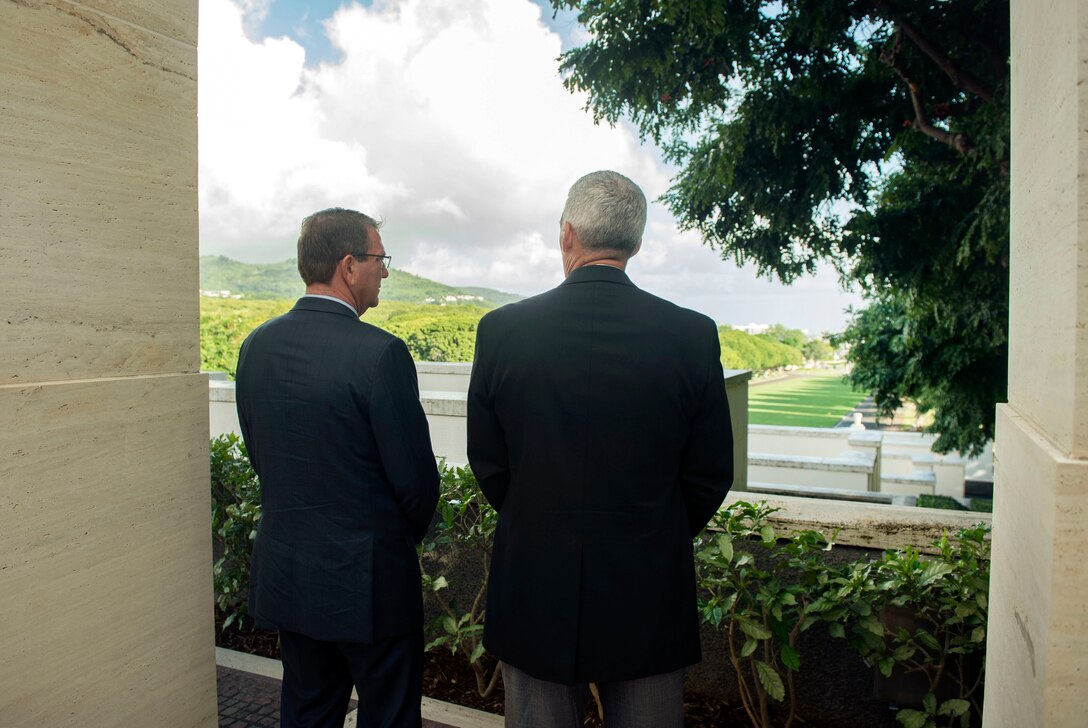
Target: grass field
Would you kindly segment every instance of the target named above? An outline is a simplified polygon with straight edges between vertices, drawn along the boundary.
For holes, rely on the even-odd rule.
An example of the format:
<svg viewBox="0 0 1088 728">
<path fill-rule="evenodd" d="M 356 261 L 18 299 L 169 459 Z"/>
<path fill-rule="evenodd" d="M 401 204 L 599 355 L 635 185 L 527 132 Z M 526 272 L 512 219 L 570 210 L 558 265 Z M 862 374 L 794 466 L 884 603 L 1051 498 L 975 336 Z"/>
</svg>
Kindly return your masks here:
<svg viewBox="0 0 1088 728">
<path fill-rule="evenodd" d="M 749 387 L 749 424 L 819 427 L 832 427 L 854 408 L 866 396 L 865 392 L 855 390 L 842 380 L 842 371 L 800 374 L 784 380 Z"/>
</svg>

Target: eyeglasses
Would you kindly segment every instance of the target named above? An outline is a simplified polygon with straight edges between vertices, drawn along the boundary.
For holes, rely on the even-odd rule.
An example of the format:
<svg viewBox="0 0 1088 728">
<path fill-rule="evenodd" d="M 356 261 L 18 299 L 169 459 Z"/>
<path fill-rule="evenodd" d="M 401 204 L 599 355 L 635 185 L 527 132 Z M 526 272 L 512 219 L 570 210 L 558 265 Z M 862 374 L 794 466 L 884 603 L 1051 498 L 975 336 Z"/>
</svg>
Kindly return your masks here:
<svg viewBox="0 0 1088 728">
<path fill-rule="evenodd" d="M 365 253 L 361 254 L 352 254 L 355 258 L 368 257 L 378 258 L 381 262 L 382 265 L 385 270 L 389 270 L 391 263 L 391 255 L 383 255 Z"/>
</svg>

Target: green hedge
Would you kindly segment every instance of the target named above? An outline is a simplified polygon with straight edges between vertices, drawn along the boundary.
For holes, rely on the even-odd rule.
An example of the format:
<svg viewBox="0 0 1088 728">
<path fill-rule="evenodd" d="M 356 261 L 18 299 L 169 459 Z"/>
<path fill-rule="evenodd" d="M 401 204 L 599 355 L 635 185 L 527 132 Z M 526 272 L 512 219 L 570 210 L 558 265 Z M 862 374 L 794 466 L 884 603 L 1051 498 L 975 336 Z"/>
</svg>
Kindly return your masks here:
<svg viewBox="0 0 1088 728">
<path fill-rule="evenodd" d="M 799 366 L 803 364 L 803 356 L 801 350 L 782 343 L 751 335 L 725 327 L 719 327 L 719 339 L 721 343 L 723 368 L 732 369 L 749 369 L 760 371 L 790 366 Z"/>
</svg>

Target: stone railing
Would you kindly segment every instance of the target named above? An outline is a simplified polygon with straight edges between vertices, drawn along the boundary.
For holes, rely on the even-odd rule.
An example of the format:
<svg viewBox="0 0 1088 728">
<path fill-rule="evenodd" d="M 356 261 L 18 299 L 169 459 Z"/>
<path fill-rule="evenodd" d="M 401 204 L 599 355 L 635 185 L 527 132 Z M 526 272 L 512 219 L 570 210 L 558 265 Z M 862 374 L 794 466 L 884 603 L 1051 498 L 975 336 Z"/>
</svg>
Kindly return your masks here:
<svg viewBox="0 0 1088 728">
<path fill-rule="evenodd" d="M 772 519 L 779 528 L 812 528 L 829 532 L 840 530 L 839 543 L 878 548 L 896 548 L 909 545 L 925 548 L 944 531 L 952 531 L 969 524 L 990 520 L 989 514 L 963 513 L 909 507 L 915 494 L 941 492 L 937 485 L 943 464 L 928 451 L 927 437 L 912 433 L 885 433 L 832 428 L 778 427 L 747 425 L 748 370 L 729 370 L 724 377 L 733 420 L 736 473 L 730 500 L 759 498 L 784 509 Z M 434 453 L 451 464 L 467 463 L 466 446 L 467 389 L 470 364 L 417 363 L 421 403 L 428 420 Z M 209 384 L 209 421 L 211 436 L 238 431 L 234 383 L 212 374 Z M 958 491 L 949 495 L 963 496 L 963 462 L 958 463 Z M 943 476 L 955 483 L 957 465 L 953 459 Z"/>
<path fill-rule="evenodd" d="M 433 450 L 436 456 L 445 458 L 448 463 L 462 465 L 467 463 L 465 419 L 467 415 L 467 392 L 471 363 L 448 363 L 416 362 L 420 391 L 420 400 L 428 420 Z M 726 370 L 725 385 L 730 404 L 734 438 L 734 458 L 737 468 L 733 490 L 744 490 L 747 482 L 747 471 L 744 467 L 747 451 L 747 385 L 752 373 L 747 370 Z M 237 418 L 234 382 L 226 381 L 222 375 L 211 374 L 209 386 L 209 423 L 211 436 L 240 431 Z"/>
</svg>

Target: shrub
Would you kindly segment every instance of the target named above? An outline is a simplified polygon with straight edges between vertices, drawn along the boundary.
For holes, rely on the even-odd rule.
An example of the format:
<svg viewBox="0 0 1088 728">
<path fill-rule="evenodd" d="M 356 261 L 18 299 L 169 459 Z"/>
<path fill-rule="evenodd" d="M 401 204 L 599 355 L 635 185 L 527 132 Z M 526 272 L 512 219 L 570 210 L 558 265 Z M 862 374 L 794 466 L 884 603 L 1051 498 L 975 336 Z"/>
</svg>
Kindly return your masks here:
<svg viewBox="0 0 1088 728">
<path fill-rule="evenodd" d="M 212 439 L 210 443 L 211 457 L 210 472 L 213 541 L 217 555 L 213 568 L 214 590 L 216 603 L 225 616 L 223 630 L 247 614 L 249 574 L 252 545 L 261 516 L 261 495 L 259 481 L 249 462 L 244 443 L 238 435 L 230 433 Z"/>
<path fill-rule="evenodd" d="M 425 597 L 437 607 L 439 615 L 427 629 L 427 650 L 443 647 L 467 659 L 475 674 L 478 694 L 486 698 L 494 692 L 500 676 L 500 666 L 486 667 L 480 659 L 483 655 L 484 601 L 491 559 L 493 537 L 498 521 L 497 513 L 486 501 L 469 467 L 447 467 L 444 463 L 440 466 L 441 490 L 435 523 L 420 548 L 420 563 Z M 464 576 L 468 583 L 451 585 L 455 571 L 463 575 L 476 565 L 480 569 L 470 577 Z M 463 610 L 455 596 L 450 596 L 455 592 L 470 600 Z M 461 563 L 461 569 L 453 568 L 459 559 Z"/>
<path fill-rule="evenodd" d="M 696 545 L 700 589 L 704 595 L 699 606 L 703 620 L 723 633 L 744 709 L 755 728 L 772 728 L 770 701 L 788 704 L 784 728 L 788 728 L 796 718 L 796 696 L 793 677 L 802 664 L 798 644 L 799 635 L 821 619 L 816 606 L 826 584 L 826 568 L 820 555 L 832 548 L 832 542 L 821 533 L 812 530 L 796 531 L 783 538 L 766 519 L 777 510 L 762 502 L 755 504 L 739 501 L 718 512 L 711 524 L 718 532 L 706 531 Z M 757 540 L 762 543 L 764 553 L 757 559 L 747 546 Z"/>
<path fill-rule="evenodd" d="M 968 726 L 981 723 L 982 713 L 981 693 L 984 675 L 990 563 L 989 527 L 982 524 L 958 532 L 953 540 L 943 536 L 935 545 L 939 553 L 931 557 L 920 554 L 915 548 L 886 552 L 879 562 L 858 561 L 845 567 L 829 580 L 829 590 L 820 607 L 837 623 L 831 625 L 833 635 L 847 638 L 862 657 L 874 664 L 885 678 L 898 674 L 919 679 L 923 690 L 917 706 L 900 710 L 896 716 L 906 728 L 935 728 L 940 725 Z"/>
<path fill-rule="evenodd" d="M 954 498 L 942 495 L 921 494 L 917 498 L 917 506 L 920 507 L 963 511 L 968 510 L 966 507 Z"/>
</svg>

